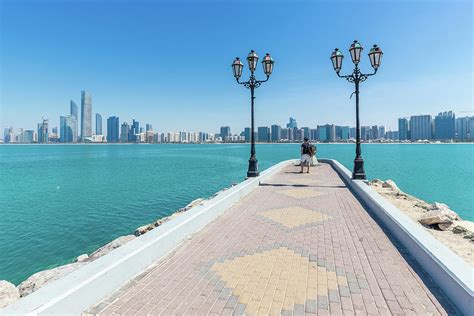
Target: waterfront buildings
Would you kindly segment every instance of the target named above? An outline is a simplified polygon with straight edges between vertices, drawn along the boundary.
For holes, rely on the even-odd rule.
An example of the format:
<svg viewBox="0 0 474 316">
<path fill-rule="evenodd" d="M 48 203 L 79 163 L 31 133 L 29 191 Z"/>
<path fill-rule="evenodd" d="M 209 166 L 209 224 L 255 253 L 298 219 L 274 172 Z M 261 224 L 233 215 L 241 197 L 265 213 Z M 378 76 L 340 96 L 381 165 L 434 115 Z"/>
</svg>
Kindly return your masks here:
<svg viewBox="0 0 474 316">
<path fill-rule="evenodd" d="M 258 127 L 258 134 L 257 138 L 259 142 L 270 142 L 271 139 L 270 134 L 270 128 L 266 127 Z"/>
<path fill-rule="evenodd" d="M 112 143 L 116 143 L 120 141 L 119 132 L 120 126 L 119 121 L 119 117 L 113 116 L 112 116 L 107 119 L 107 142 Z M 102 134 L 97 134 L 100 135 Z"/>
<path fill-rule="evenodd" d="M 291 117 L 289 119 L 289 123 L 287 123 L 286 127 L 292 129 L 297 128 L 297 123 L 296 119 L 295 119 Z"/>
<path fill-rule="evenodd" d="M 102 116 L 98 113 L 96 113 L 95 118 L 96 123 L 95 128 L 95 134 L 98 135 L 103 135 L 102 130 Z"/>
<path fill-rule="evenodd" d="M 282 137 L 281 133 L 282 129 L 280 125 L 272 125 L 271 128 L 271 141 L 273 142 L 277 142 L 281 140 L 282 138 Z M 247 140 L 246 137 L 245 140 Z"/>
<path fill-rule="evenodd" d="M 408 118 L 399 118 L 398 121 L 398 136 L 401 141 L 410 139 L 409 134 L 409 123 Z"/>
<path fill-rule="evenodd" d="M 48 119 L 44 119 L 43 118 L 42 123 L 38 123 L 37 129 L 38 137 L 38 143 L 48 143 L 49 140 L 48 131 L 49 120 Z"/>
<path fill-rule="evenodd" d="M 446 112 L 442 112 L 437 115 L 434 120 L 434 138 L 437 140 L 453 140 L 455 137 L 455 114 L 451 111 Z"/>
<path fill-rule="evenodd" d="M 325 124 L 327 125 L 319 125 L 317 126 L 318 132 L 318 140 L 322 142 L 332 142 L 336 140 L 336 138 L 335 125 L 329 124 Z"/>
<path fill-rule="evenodd" d="M 129 142 L 130 129 L 130 125 L 128 123 L 124 122 L 123 124 L 122 122 L 121 129 L 120 138 L 120 142 L 125 143 Z"/>
<path fill-rule="evenodd" d="M 224 126 L 220 128 L 220 136 L 222 139 L 222 141 L 229 141 L 229 139 L 231 135 L 231 130 L 229 126 Z"/>
<path fill-rule="evenodd" d="M 92 99 L 91 94 L 85 91 L 82 91 L 81 94 L 81 141 L 85 141 L 92 136 Z"/>
<path fill-rule="evenodd" d="M 423 140 L 428 140 L 432 139 L 432 120 L 431 115 L 419 115 L 415 116 L 410 116 L 410 133 L 412 141 Z"/>
<path fill-rule="evenodd" d="M 77 142 L 77 119 L 72 115 L 62 115 L 64 116 L 60 116 L 60 137 L 59 139 L 61 143 L 69 143 L 73 142 L 73 143 Z"/>
</svg>

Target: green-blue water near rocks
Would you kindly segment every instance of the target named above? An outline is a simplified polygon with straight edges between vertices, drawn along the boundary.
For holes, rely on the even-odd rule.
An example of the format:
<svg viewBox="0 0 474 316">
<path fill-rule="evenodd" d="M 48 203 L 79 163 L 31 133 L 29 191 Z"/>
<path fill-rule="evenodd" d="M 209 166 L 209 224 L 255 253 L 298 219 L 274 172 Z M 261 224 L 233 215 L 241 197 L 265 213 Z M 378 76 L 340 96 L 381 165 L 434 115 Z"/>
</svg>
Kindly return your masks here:
<svg viewBox="0 0 474 316">
<path fill-rule="evenodd" d="M 249 144 L 215 145 L 170 145 L 50 145 L 0 146 L 0 280 L 5 279 L 17 284 L 35 272 L 70 262 L 80 254 L 90 252 L 119 236 L 132 233 L 135 228 L 167 215 L 198 197 L 208 197 L 220 189 L 243 180 L 246 172 L 249 149 Z M 474 220 L 474 144 L 363 144 L 362 149 L 369 178 L 393 179 L 404 191 L 430 202 L 437 201 L 447 204 L 465 219 Z M 280 161 L 298 157 L 299 144 L 275 144 L 271 145 L 257 145 L 257 154 L 261 171 Z M 337 159 L 351 170 L 355 148 L 353 144 L 320 144 L 318 156 Z"/>
</svg>

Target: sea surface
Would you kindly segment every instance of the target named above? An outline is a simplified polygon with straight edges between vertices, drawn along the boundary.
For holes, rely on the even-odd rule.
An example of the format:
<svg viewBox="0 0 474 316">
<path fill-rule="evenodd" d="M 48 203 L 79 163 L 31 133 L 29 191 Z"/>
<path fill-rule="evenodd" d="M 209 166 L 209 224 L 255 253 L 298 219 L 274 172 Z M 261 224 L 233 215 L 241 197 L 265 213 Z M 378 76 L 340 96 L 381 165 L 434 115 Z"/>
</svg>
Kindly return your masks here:
<svg viewBox="0 0 474 316">
<path fill-rule="evenodd" d="M 172 213 L 196 198 L 209 197 L 221 189 L 243 180 L 246 174 L 249 152 L 249 144 L 195 145 L 162 144 L 156 145 L 0 145 L 0 280 L 4 279 L 17 284 L 35 272 L 70 262 L 81 254 L 90 252 L 120 236 L 133 233 L 135 228 Z M 474 144 L 362 144 L 362 151 L 368 178 L 393 179 L 403 191 L 430 202 L 439 201 L 447 204 L 465 219 L 474 221 Z M 299 158 L 299 144 L 263 144 L 256 147 L 261 171 L 285 159 Z M 320 144 L 317 156 L 336 159 L 351 170 L 355 148 L 354 144 Z"/>
</svg>

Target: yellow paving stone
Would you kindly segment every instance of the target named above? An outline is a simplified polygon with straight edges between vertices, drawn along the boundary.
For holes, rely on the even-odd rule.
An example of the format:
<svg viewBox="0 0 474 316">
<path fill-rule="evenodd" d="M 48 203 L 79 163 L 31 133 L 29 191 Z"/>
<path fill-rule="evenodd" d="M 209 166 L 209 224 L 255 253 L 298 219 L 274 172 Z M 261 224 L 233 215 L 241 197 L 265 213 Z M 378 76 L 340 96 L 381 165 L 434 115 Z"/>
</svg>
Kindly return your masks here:
<svg viewBox="0 0 474 316">
<path fill-rule="evenodd" d="M 346 286 L 348 285 L 347 283 L 347 279 L 343 276 L 337 276 L 337 281 L 338 285 L 342 286 Z"/>
<path fill-rule="evenodd" d="M 259 212 L 258 214 L 274 221 L 287 227 L 292 228 L 303 225 L 307 224 L 320 222 L 326 220 L 331 219 L 332 217 L 317 211 L 313 211 L 308 209 L 296 206 L 291 207 Z"/>
<path fill-rule="evenodd" d="M 300 188 L 296 189 L 291 189 L 275 191 L 277 192 L 293 198 L 300 199 L 310 198 L 320 196 L 327 195 L 327 193 L 319 191 L 314 190 L 316 189 L 306 188 Z"/>
<path fill-rule="evenodd" d="M 279 305 L 282 309 L 292 311 L 295 304 L 304 304 L 308 298 L 314 299 L 317 295 L 327 295 L 328 288 L 337 289 L 336 274 L 331 271 L 327 271 L 322 267 L 317 267 L 309 261 L 308 257 L 304 257 L 285 247 L 253 254 L 214 264 L 211 269 L 220 279 L 226 283 L 226 287 L 231 289 L 233 295 L 237 296 L 238 302 L 246 305 L 245 313 L 249 315 L 256 315 L 263 307 L 267 314 L 276 310 Z M 281 265 L 281 273 L 271 273 L 272 266 L 267 263 L 272 256 L 288 263 Z M 245 270 L 240 267 L 254 266 L 255 270 L 251 275 L 244 276 Z M 308 280 L 317 280 L 317 287 L 307 288 Z M 280 305 L 273 303 L 280 301 Z"/>
</svg>

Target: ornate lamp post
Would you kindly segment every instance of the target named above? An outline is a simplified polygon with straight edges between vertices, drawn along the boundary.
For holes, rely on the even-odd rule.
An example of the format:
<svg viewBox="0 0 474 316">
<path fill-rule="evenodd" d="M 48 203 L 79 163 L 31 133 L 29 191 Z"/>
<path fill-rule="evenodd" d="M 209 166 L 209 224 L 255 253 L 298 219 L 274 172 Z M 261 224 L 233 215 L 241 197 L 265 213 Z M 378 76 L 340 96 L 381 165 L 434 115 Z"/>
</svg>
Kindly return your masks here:
<svg viewBox="0 0 474 316">
<path fill-rule="evenodd" d="M 370 74 L 362 74 L 358 66 L 363 48 L 358 41 L 354 41 L 349 49 L 350 55 L 355 67 L 351 75 L 344 75 L 342 77 L 339 73 L 342 66 L 343 55 L 338 48 L 335 49 L 331 56 L 333 67 L 339 77 L 345 79 L 350 82 L 355 84 L 356 106 L 356 156 L 354 162 L 354 167 L 352 177 L 354 179 L 359 179 L 366 180 L 366 175 L 364 169 L 364 162 L 361 155 L 360 136 L 359 107 L 359 84 L 367 79 L 367 78 L 376 74 L 381 62 L 381 58 L 383 54 L 382 50 L 377 45 L 373 45 L 368 55 L 372 66 L 374 70 L 374 72 Z"/>
<path fill-rule="evenodd" d="M 245 82 L 240 82 L 239 80 L 242 74 L 243 64 L 238 57 L 233 61 L 232 66 L 233 74 L 237 82 L 250 90 L 251 94 L 251 136 L 250 134 L 251 142 L 251 150 L 247 175 L 247 177 L 255 177 L 259 176 L 258 167 L 258 161 L 256 157 L 255 149 L 254 128 L 254 98 L 255 100 L 254 92 L 255 88 L 258 88 L 264 82 L 268 81 L 273 69 L 274 61 L 268 53 L 263 59 L 262 64 L 266 79 L 261 81 L 256 79 L 254 73 L 256 69 L 258 60 L 258 56 L 252 49 L 247 58 L 249 68 L 251 72 L 250 79 Z"/>
</svg>

